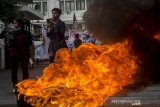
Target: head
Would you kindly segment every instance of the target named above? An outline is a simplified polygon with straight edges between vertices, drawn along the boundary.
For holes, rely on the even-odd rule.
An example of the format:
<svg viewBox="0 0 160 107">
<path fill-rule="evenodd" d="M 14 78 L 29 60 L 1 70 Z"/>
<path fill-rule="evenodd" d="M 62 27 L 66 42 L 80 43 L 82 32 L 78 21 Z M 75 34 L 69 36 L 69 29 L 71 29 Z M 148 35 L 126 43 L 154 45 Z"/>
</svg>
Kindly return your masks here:
<svg viewBox="0 0 160 107">
<path fill-rule="evenodd" d="M 80 35 L 77 33 L 76 35 L 75 33 L 75 38 L 79 38 Z"/>
<path fill-rule="evenodd" d="M 16 29 L 20 28 L 23 29 L 24 27 L 24 21 L 21 19 L 17 19 L 19 18 L 13 20 L 13 24 Z"/>
<path fill-rule="evenodd" d="M 94 38 L 94 34 L 92 33 L 90 33 L 90 37 Z"/>
<path fill-rule="evenodd" d="M 86 39 L 87 38 L 90 38 L 90 35 L 89 34 L 85 34 Z"/>
<path fill-rule="evenodd" d="M 60 16 L 62 12 L 61 13 L 61 9 L 57 8 L 53 8 L 55 9 L 52 9 L 52 17 L 54 21 L 59 20 Z"/>
</svg>

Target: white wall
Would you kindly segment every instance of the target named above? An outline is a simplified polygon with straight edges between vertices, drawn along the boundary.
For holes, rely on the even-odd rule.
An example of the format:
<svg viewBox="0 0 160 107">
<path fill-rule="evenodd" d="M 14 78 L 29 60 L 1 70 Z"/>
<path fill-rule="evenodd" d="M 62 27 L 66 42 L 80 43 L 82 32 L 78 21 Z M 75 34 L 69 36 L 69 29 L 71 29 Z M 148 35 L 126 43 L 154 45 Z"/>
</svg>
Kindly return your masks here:
<svg viewBox="0 0 160 107">
<path fill-rule="evenodd" d="M 83 15 L 86 10 L 77 10 L 73 11 L 69 12 L 71 13 L 67 13 L 65 10 L 63 13 L 60 18 L 60 19 L 66 23 L 67 24 L 72 24 L 73 22 L 73 17 L 74 13 L 75 13 L 77 20 L 78 23 L 83 23 Z M 35 24 L 41 23 L 45 23 L 46 25 L 46 19 L 52 18 L 52 15 L 51 10 L 54 8 L 59 8 L 59 0 L 47 0 L 48 13 L 44 16 L 44 20 L 39 20 L 39 22 L 37 23 L 37 20 L 35 20 L 31 21 Z"/>
</svg>

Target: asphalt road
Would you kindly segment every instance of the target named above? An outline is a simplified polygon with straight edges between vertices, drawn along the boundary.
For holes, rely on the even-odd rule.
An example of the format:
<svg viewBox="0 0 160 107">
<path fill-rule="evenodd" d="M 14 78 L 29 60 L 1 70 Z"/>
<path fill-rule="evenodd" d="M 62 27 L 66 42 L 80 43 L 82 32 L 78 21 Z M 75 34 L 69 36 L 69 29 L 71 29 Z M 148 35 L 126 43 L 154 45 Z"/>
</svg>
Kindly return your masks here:
<svg viewBox="0 0 160 107">
<path fill-rule="evenodd" d="M 17 100 L 16 102 L 16 95 L 14 94 L 12 90 L 11 75 L 11 71 L 9 70 L 0 70 L 0 107 L 17 107 L 16 104 Z M 38 76 L 41 76 L 42 74 L 43 68 L 48 65 L 38 65 L 39 66 L 35 66 L 33 69 L 29 69 L 30 79 L 34 79 Z M 22 79 L 22 73 L 20 68 L 18 74 L 19 81 L 23 80 Z"/>
<path fill-rule="evenodd" d="M 148 87 L 142 91 L 140 92 L 134 92 L 130 93 L 127 95 L 118 96 L 112 97 L 106 100 L 105 104 L 103 105 L 106 107 L 160 107 L 160 85 L 153 85 Z M 12 91 L 12 87 L 10 75 L 10 70 L 0 70 L 0 107 L 17 107 L 16 102 L 16 97 L 14 93 Z M 42 75 L 43 68 L 46 66 L 42 65 L 44 66 L 39 65 L 39 66 L 34 67 L 34 69 L 30 69 L 29 71 L 31 80 L 32 78 L 36 78 L 36 76 L 38 76 Z M 22 78 L 22 75 L 20 71 L 18 77 L 21 78 Z"/>
</svg>

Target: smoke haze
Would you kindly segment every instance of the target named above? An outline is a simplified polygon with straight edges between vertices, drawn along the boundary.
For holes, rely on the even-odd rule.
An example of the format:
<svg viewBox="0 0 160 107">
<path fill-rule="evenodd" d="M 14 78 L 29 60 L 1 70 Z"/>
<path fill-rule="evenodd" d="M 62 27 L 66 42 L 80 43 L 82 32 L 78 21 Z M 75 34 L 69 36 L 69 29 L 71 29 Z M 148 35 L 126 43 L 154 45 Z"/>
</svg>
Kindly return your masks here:
<svg viewBox="0 0 160 107">
<path fill-rule="evenodd" d="M 132 24 L 135 17 L 143 11 L 147 11 L 154 8 L 159 2 L 159 0 L 95 0 L 95 1 L 84 15 L 84 18 L 87 29 L 96 34 L 98 39 L 104 42 L 104 43 L 109 42 L 115 42 L 120 40 L 124 38 L 127 28 Z M 104 40 L 106 41 L 103 41 Z"/>
<path fill-rule="evenodd" d="M 160 0 L 95 0 L 95 1 L 87 11 L 84 15 L 85 24 L 88 30 L 94 33 L 98 39 L 104 43 L 111 43 L 118 42 L 125 39 L 126 38 L 130 38 L 130 39 L 133 43 L 132 50 L 133 54 L 136 54 L 139 58 L 140 62 L 138 62 L 139 64 L 139 71 L 135 77 L 135 80 L 141 85 L 147 83 L 145 84 L 152 83 L 160 83 L 160 41 L 157 40 L 153 38 L 154 35 L 159 34 L 160 34 Z"/>
</svg>

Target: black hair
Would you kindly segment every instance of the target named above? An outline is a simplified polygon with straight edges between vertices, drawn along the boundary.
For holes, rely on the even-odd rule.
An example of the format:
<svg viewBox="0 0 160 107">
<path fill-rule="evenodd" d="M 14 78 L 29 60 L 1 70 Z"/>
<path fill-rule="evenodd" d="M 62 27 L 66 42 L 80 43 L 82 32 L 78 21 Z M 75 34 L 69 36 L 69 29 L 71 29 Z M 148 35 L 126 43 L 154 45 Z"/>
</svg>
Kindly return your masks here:
<svg viewBox="0 0 160 107">
<path fill-rule="evenodd" d="M 24 23 L 23 19 L 19 18 L 15 18 L 13 21 L 19 22 L 18 23 L 21 29 L 24 29 Z"/>
<path fill-rule="evenodd" d="M 61 9 L 57 8 L 53 8 L 52 11 L 52 12 L 55 11 L 59 13 L 60 16 L 62 12 Z"/>
<path fill-rule="evenodd" d="M 75 38 L 79 38 L 80 35 L 77 33 L 76 35 L 75 33 Z"/>
</svg>

